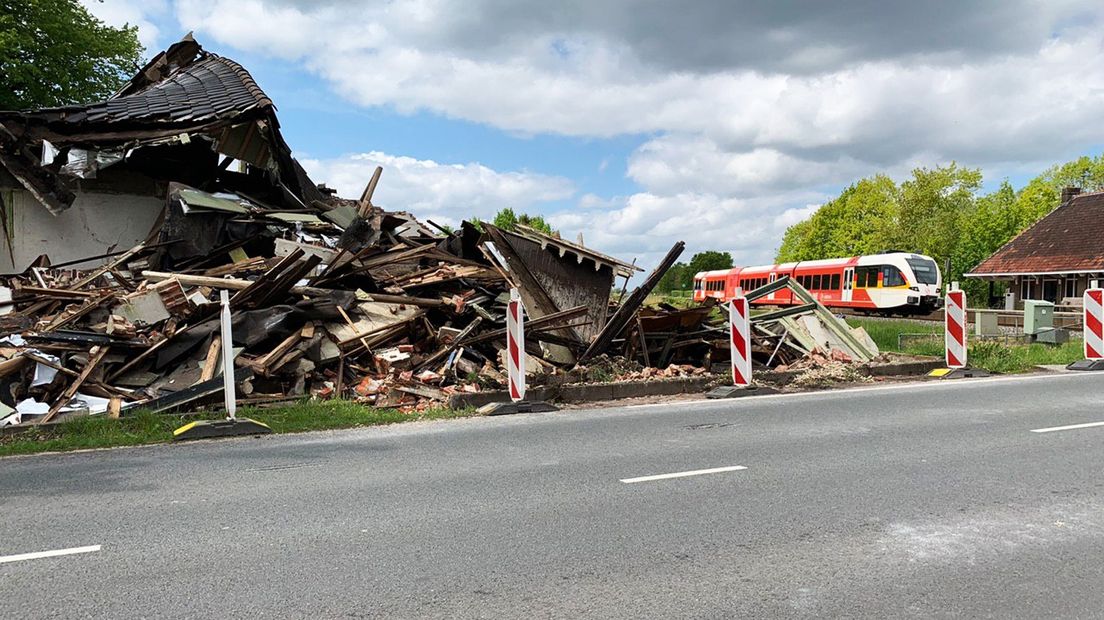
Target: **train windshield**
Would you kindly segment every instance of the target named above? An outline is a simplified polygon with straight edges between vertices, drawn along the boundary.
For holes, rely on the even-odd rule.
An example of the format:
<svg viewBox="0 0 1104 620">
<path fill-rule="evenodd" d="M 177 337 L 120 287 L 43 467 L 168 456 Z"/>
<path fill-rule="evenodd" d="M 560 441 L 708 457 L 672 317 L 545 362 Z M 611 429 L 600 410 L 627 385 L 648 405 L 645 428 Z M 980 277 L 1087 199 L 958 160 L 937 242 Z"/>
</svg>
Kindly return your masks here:
<svg viewBox="0 0 1104 620">
<path fill-rule="evenodd" d="M 938 284 L 938 270 L 935 261 L 930 259 L 914 258 L 907 258 L 906 261 L 916 276 L 918 283 L 925 284 Z"/>
</svg>

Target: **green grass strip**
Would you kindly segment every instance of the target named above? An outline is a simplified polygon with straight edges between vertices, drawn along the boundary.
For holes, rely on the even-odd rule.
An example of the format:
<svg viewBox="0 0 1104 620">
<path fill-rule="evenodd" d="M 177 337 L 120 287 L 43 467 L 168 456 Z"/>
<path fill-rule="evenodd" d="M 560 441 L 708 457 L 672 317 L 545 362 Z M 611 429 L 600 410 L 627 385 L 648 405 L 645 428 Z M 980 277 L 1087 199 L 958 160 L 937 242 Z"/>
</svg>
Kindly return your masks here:
<svg viewBox="0 0 1104 620">
<path fill-rule="evenodd" d="M 970 366 L 991 372 L 1008 374 L 1030 372 L 1040 365 L 1065 365 L 1083 358 L 1082 343 L 1076 340 L 1058 346 L 1038 343 L 1026 344 L 1012 344 L 996 340 L 979 340 L 968 336 L 968 362 Z M 848 318 L 848 323 L 855 327 L 862 326 L 883 351 L 892 351 L 916 355 L 944 357 L 943 324 L 939 322 L 903 321 Z M 916 340 L 901 349 L 898 345 L 898 337 L 902 334 L 932 334 L 933 338 Z"/>
<path fill-rule="evenodd" d="M 99 416 L 84 416 L 15 434 L 0 434 L 0 456 L 163 443 L 171 441 L 173 430 L 191 421 L 222 419 L 222 415 L 216 412 L 185 416 L 138 411 L 115 420 Z M 422 420 L 455 418 L 476 415 L 474 409 L 456 410 L 442 408 L 407 414 L 393 409 L 379 409 L 347 401 L 308 401 L 271 408 L 246 408 L 239 411 L 239 417 L 248 417 L 268 425 L 277 433 L 289 433 L 383 425 Z"/>
</svg>

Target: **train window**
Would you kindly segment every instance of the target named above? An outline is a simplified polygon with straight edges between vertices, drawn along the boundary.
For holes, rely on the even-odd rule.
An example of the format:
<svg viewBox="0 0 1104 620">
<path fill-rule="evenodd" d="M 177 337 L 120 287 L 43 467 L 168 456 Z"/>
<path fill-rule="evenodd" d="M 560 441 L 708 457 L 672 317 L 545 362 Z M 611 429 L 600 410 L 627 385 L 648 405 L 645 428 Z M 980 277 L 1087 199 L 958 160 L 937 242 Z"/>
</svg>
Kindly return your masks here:
<svg viewBox="0 0 1104 620">
<path fill-rule="evenodd" d="M 819 290 L 821 287 L 821 277 L 818 273 L 812 276 L 812 283 L 811 290 Z"/>
<path fill-rule="evenodd" d="M 702 280 L 698 279 L 694 279 L 694 285 L 693 287 L 695 291 L 701 290 L 702 288 Z"/>
<path fill-rule="evenodd" d="M 878 267 L 859 267 L 856 271 L 857 280 L 855 285 L 858 287 L 862 287 L 873 288 L 877 287 L 877 280 L 879 271 L 880 271 Z"/>
<path fill-rule="evenodd" d="M 918 283 L 925 284 L 937 284 L 938 278 L 938 269 L 934 260 L 922 258 L 907 258 L 906 261 L 916 278 Z"/>
<path fill-rule="evenodd" d="M 831 279 L 831 283 L 829 288 L 832 290 L 840 290 L 840 280 L 841 276 L 837 273 L 838 274 L 832 274 Z"/>
<path fill-rule="evenodd" d="M 883 281 L 882 286 L 889 287 L 904 286 L 906 282 L 902 273 L 897 267 L 887 265 L 882 267 Z"/>
</svg>

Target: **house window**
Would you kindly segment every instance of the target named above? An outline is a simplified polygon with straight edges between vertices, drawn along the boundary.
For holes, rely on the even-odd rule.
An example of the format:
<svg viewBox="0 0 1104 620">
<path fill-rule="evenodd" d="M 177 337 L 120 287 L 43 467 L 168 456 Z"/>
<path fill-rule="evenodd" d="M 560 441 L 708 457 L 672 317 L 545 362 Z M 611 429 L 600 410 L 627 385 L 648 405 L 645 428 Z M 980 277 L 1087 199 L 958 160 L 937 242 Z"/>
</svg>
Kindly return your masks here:
<svg viewBox="0 0 1104 620">
<path fill-rule="evenodd" d="M 1064 297 L 1068 298 L 1072 298 L 1077 296 L 1077 278 L 1066 278 L 1064 282 L 1065 282 L 1065 286 Z"/>
<path fill-rule="evenodd" d="M 1021 299 L 1026 300 L 1033 299 L 1034 291 L 1033 282 L 1028 278 L 1023 278 L 1021 285 Z"/>
</svg>

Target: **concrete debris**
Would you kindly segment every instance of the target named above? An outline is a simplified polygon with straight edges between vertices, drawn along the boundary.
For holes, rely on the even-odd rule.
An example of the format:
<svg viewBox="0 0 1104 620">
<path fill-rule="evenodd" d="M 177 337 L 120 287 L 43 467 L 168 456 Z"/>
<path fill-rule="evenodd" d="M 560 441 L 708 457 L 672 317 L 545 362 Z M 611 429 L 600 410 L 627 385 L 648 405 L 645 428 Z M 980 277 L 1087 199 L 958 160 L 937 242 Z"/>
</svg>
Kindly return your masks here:
<svg viewBox="0 0 1104 620">
<path fill-rule="evenodd" d="M 809 367 L 794 378 L 790 385 L 799 388 L 819 388 L 848 383 L 871 383 L 875 380 L 854 365 L 838 361 L 827 361 L 822 363 Z"/>
<path fill-rule="evenodd" d="M 127 250 L 77 261 L 100 265 L 89 268 L 52 267 L 48 252 L 31 268 L 0 279 L 12 293 L 8 313 L 0 318 L 0 402 L 13 410 L 4 416 L 4 424 L 46 423 L 60 416 L 104 413 L 115 398 L 121 412 L 137 407 L 166 411 L 216 406 L 220 399 L 219 363 L 224 347 L 217 330 L 218 292 L 229 289 L 235 338 L 231 347 L 244 405 L 302 398 L 351 398 L 367 404 L 416 411 L 445 404 L 452 394 L 504 387 L 505 312 L 510 288 L 516 286 L 527 300 L 527 372 L 535 385 L 566 374 L 609 324 L 614 278 L 629 275 L 637 268 L 538 231 L 509 232 L 484 223 L 481 231 L 466 221 L 456 232 L 444 233 L 426 227 L 410 215 L 329 197 L 287 221 L 276 206 L 231 192 L 214 177 L 207 192 L 170 182 L 162 225 L 146 240 Z M 323 216 L 335 209 L 356 209 L 346 228 Z M 681 376 L 693 371 L 666 362 L 653 376 Z"/>
</svg>

